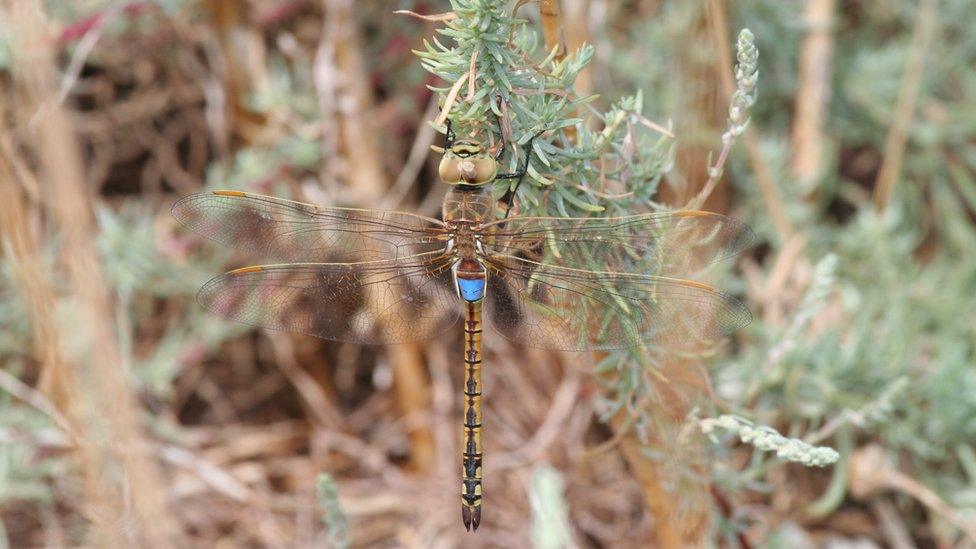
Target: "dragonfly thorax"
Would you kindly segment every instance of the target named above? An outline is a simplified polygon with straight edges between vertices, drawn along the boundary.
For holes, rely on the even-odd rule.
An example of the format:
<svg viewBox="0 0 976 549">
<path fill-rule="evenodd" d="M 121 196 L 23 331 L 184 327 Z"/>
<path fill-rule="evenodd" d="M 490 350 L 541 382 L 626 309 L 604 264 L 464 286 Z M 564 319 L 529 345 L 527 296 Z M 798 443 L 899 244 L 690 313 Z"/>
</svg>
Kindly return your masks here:
<svg viewBox="0 0 976 549">
<path fill-rule="evenodd" d="M 479 186 L 457 185 L 450 189 L 444 198 L 442 212 L 444 222 L 453 228 L 456 233 L 464 232 L 462 226 L 475 227 L 492 220 L 494 216 L 495 202 L 491 195 L 488 186 Z"/>
</svg>

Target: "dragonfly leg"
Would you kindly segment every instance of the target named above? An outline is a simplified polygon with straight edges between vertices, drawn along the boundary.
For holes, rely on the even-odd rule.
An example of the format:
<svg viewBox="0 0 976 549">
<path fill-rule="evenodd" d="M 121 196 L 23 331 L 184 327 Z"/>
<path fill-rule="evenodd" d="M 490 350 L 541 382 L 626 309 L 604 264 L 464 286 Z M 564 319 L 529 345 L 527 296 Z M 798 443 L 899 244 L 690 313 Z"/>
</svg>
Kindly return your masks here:
<svg viewBox="0 0 976 549">
<path fill-rule="evenodd" d="M 509 216 L 518 189 L 526 175 L 528 166 L 532 151 L 532 145 L 535 139 L 545 131 L 543 130 L 532 136 L 526 143 L 524 156 L 522 164 L 515 172 L 499 174 L 494 179 L 517 179 L 516 184 L 507 194 L 507 205 L 505 219 Z"/>
<path fill-rule="evenodd" d="M 506 135 L 510 132 L 510 128 L 503 124 L 502 118 L 496 113 L 494 109 L 490 110 L 495 117 L 501 142 L 498 151 L 494 156 L 495 161 L 499 162 L 505 151 L 507 143 Z"/>
<path fill-rule="evenodd" d="M 453 146 L 456 136 L 453 130 L 451 121 L 448 117 L 446 120 L 445 145 L 445 149 L 449 149 Z"/>
</svg>

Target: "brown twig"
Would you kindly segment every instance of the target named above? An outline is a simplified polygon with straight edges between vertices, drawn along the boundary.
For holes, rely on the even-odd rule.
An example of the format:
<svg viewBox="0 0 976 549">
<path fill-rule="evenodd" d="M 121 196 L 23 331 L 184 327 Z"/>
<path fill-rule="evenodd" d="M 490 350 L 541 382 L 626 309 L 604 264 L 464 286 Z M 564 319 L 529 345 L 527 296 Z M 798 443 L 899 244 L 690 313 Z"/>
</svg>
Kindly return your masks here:
<svg viewBox="0 0 976 549">
<path fill-rule="evenodd" d="M 562 20 L 561 13 L 558 0 L 540 0 L 539 5 L 540 15 L 546 51 L 550 52 L 556 49 L 555 59 L 559 61 L 563 60 L 567 54 L 567 49 L 563 35 Z"/>
<path fill-rule="evenodd" d="M 340 101 L 340 105 L 350 105 L 338 112 L 342 127 L 342 149 L 348 158 L 348 164 L 355 167 L 355 179 L 352 172 L 346 174 L 349 183 L 356 182 L 354 189 L 365 204 L 378 204 L 386 192 L 388 181 L 382 166 L 377 130 L 368 120 L 374 102 L 361 53 L 359 29 L 352 12 L 354 4 L 349 0 L 326 0 L 326 17 L 336 22 L 331 32 L 338 33 L 335 42 L 335 67 L 341 77 L 340 89 L 346 97 Z M 429 406 L 430 392 L 421 348 L 415 344 L 388 347 L 387 354 L 394 373 L 394 389 L 399 411 L 404 416 L 422 414 Z M 424 472 L 432 467 L 434 458 L 433 437 L 427 425 L 409 431 L 412 466 Z M 383 302 L 383 297 L 367 292 L 368 307 L 380 307 Z M 467 77 L 467 73 L 451 88 L 455 96 Z M 445 104 L 442 115 L 450 112 L 450 106 Z"/>
<path fill-rule="evenodd" d="M 641 489 L 644 502 L 654 520 L 654 538 L 657 547 L 668 549 L 680 548 L 685 546 L 678 528 L 673 495 L 666 492 L 663 487 L 665 483 L 654 464 L 643 452 L 644 447 L 634 434 L 622 438 L 619 447 Z M 625 427 L 625 414 L 618 414 L 611 422 L 616 431 Z"/>
<path fill-rule="evenodd" d="M 480 49 L 476 49 L 472 55 L 469 63 L 468 82 L 468 90 L 466 98 L 467 102 L 473 100 L 476 91 L 477 69 L 477 60 L 480 53 Z"/>
<path fill-rule="evenodd" d="M 374 107 L 373 93 L 364 66 L 359 28 L 355 21 L 352 0 L 326 0 L 325 5 L 326 17 L 334 34 L 334 61 L 337 95 L 336 109 L 341 129 L 341 148 L 348 160 L 347 165 L 356 170 L 341 174 L 349 188 L 363 201 L 372 201 L 383 195 L 387 187 L 386 177 L 379 162 L 381 149 L 378 140 L 378 134 L 371 121 L 371 114 Z"/>
<path fill-rule="evenodd" d="M 444 124 L 448 117 L 460 90 L 469 77 L 469 73 L 464 73 L 452 86 L 445 98 L 445 101 L 440 114 L 435 121 L 435 125 L 440 126 Z"/>
<path fill-rule="evenodd" d="M 13 151 L 6 139 L 0 155 L 0 227 L 8 245 L 13 274 L 19 285 L 28 307 L 34 352 L 41 365 L 41 380 L 39 385 L 53 402 L 56 410 L 66 410 L 69 405 L 68 379 L 70 372 L 60 351 L 54 318 L 55 301 L 53 291 L 42 264 L 37 241 L 29 229 L 26 205 L 17 183 L 18 177 L 7 161 L 14 158 Z M 5 120 L 5 113 L 0 109 L 0 121 Z M 26 167 L 22 167 L 22 173 L 29 173 Z"/>
<path fill-rule="evenodd" d="M 779 326 L 783 324 L 784 308 L 784 300 L 788 294 L 785 292 L 786 286 L 790 279 L 795 273 L 797 266 L 804 257 L 803 252 L 808 241 L 806 233 L 797 233 L 780 246 L 768 272 L 764 286 L 758 296 L 763 305 L 764 321 Z"/>
<path fill-rule="evenodd" d="M 712 194 L 720 181 L 724 173 L 724 168 L 735 141 L 728 131 L 723 136 L 723 145 L 718 157 L 714 164 L 709 167 L 709 177 L 699 192 L 690 200 L 686 204 L 683 208 L 696 210 L 701 208 L 702 206 Z"/>
<path fill-rule="evenodd" d="M 0 389 L 6 392 L 44 414 L 50 419 L 65 433 L 70 435 L 72 431 L 71 425 L 52 402 L 42 394 L 5 370 L 0 369 Z"/>
<path fill-rule="evenodd" d="M 918 7 L 909 56 L 906 62 L 892 124 L 887 137 L 884 150 L 884 158 L 875 183 L 874 194 L 875 207 L 879 211 L 883 211 L 889 202 L 896 182 L 899 176 L 908 135 L 908 127 L 915 112 L 926 54 L 937 24 L 938 0 L 922 0 Z"/>
<path fill-rule="evenodd" d="M 320 184 L 334 203 L 338 192 L 339 173 L 336 160 L 339 155 L 340 132 L 338 114 L 338 70 L 335 65 L 335 53 L 339 32 L 334 18 L 324 18 L 322 32 L 313 61 L 313 78 L 320 114 L 322 118 L 322 133 L 320 138 L 323 161 L 319 171 Z"/>
<path fill-rule="evenodd" d="M 248 143 L 255 142 L 258 138 L 265 121 L 263 115 L 251 109 L 247 101 L 254 89 L 254 67 L 252 52 L 245 47 L 243 28 L 246 22 L 245 4 L 231 0 L 206 0 L 203 4 L 213 21 L 217 36 L 216 44 L 212 45 L 208 52 L 212 56 L 212 60 L 219 69 L 220 83 L 220 91 L 226 103 L 225 117 L 229 125 L 228 130 Z"/>
<path fill-rule="evenodd" d="M 517 88 L 513 88 L 512 91 L 513 94 L 528 96 L 546 94 L 556 95 L 565 98 L 569 98 L 573 95 L 566 90 L 547 88 L 539 89 Z"/>
<path fill-rule="evenodd" d="M 656 131 L 670 138 L 675 138 L 675 135 L 670 129 L 650 120 L 642 115 L 638 113 L 636 117 L 639 123 L 644 126 L 651 130 Z"/>
<path fill-rule="evenodd" d="M 429 22 L 444 22 L 452 20 L 456 18 L 457 14 L 453 12 L 447 12 L 438 14 L 428 15 L 420 14 L 416 12 L 408 10 L 396 10 L 392 13 L 400 15 L 406 15 Z"/>
<path fill-rule="evenodd" d="M 870 504 L 873 513 L 878 520 L 881 532 L 884 536 L 886 540 L 893 549 L 917 549 L 904 523 L 899 516 L 898 510 L 884 496 L 880 496 L 873 499 Z"/>
<path fill-rule="evenodd" d="M 700 55 L 694 54 L 708 38 L 707 18 L 696 8 L 688 10 L 694 14 L 682 24 L 682 32 L 674 38 L 679 47 L 669 62 L 672 82 L 680 92 L 677 97 L 675 125 L 675 133 L 681 137 L 676 150 L 675 168 L 667 174 L 668 184 L 661 187 L 660 202 L 679 205 L 687 203 L 705 186 L 710 175 L 708 165 L 711 161 L 711 144 L 704 140 L 725 118 L 726 108 L 722 108 L 714 82 L 715 70 L 711 63 Z M 719 196 L 712 196 L 709 209 L 721 211 L 728 207 L 724 189 L 717 188 Z"/>
<path fill-rule="evenodd" d="M 108 8 L 96 18 L 81 38 L 72 56 L 61 82 L 57 104 L 63 103 L 76 83 L 88 57 L 102 36 L 104 28 L 109 24 L 127 7 L 127 3 L 118 3 Z"/>
<path fill-rule="evenodd" d="M 434 119 L 438 112 L 438 99 L 436 95 L 432 95 L 427 107 L 421 119 L 421 125 L 417 131 L 407 159 L 390 189 L 383 198 L 382 207 L 386 209 L 398 207 L 402 202 L 407 193 L 415 182 L 425 163 L 430 157 L 430 148 L 437 136 L 436 132 L 427 121 Z"/>
<path fill-rule="evenodd" d="M 855 498 L 865 499 L 874 495 L 883 490 L 894 490 L 908 494 L 939 515 L 965 535 L 972 543 L 976 543 L 976 526 L 962 516 L 932 490 L 917 480 L 899 470 L 896 465 L 889 462 L 883 447 L 877 444 L 872 444 L 856 451 L 850 459 L 850 491 Z"/>
<path fill-rule="evenodd" d="M 566 58 L 568 52 L 564 37 L 562 17 L 558 0 L 540 0 L 539 5 L 541 23 L 547 53 L 555 50 L 554 60 L 561 61 Z M 575 127 L 570 126 L 562 129 L 566 139 L 571 143 L 575 142 L 577 136 Z"/>
<path fill-rule="evenodd" d="M 570 51 L 574 51 L 584 44 L 592 42 L 589 35 L 588 29 L 593 20 L 594 15 L 591 10 L 591 0 L 575 0 L 563 6 L 564 11 L 563 16 L 565 23 L 564 29 L 566 46 Z M 594 90 L 593 76 L 593 69 L 589 65 L 579 73 L 574 84 L 575 91 L 582 96 L 589 96 Z"/>
<path fill-rule="evenodd" d="M 824 141 L 823 132 L 831 88 L 831 69 L 834 41 L 830 26 L 835 10 L 836 0 L 813 0 L 808 3 L 805 18 L 807 30 L 801 48 L 798 83 L 792 138 L 793 150 L 791 169 L 793 176 L 802 187 L 808 187 L 822 170 Z"/>
<path fill-rule="evenodd" d="M 24 112 L 38 114 L 29 136 L 39 164 L 46 207 L 63 242 L 61 258 L 78 319 L 67 328 L 52 327 L 56 344 L 73 346 L 70 361 L 74 375 L 68 376 L 65 389 L 70 395 L 70 406 L 65 412 L 78 436 L 78 457 L 85 472 L 87 511 L 94 524 L 92 543 L 104 546 L 143 545 L 149 547 L 171 547 L 176 541 L 176 527 L 167 505 L 155 465 L 147 457 L 137 418 L 138 414 L 116 339 L 116 326 L 94 243 L 96 231 L 84 179 L 83 164 L 71 120 L 58 101 L 54 41 L 46 32 L 50 27 L 40 2 L 4 1 L 3 17 L 17 29 L 19 42 L 14 49 L 13 74 L 23 97 L 30 99 Z M 118 481 L 120 471 L 124 476 L 124 483 Z"/>
<path fill-rule="evenodd" d="M 389 347 L 387 353 L 394 373 L 394 390 L 401 413 L 405 415 L 418 414 L 425 414 L 431 404 L 430 383 L 426 373 L 426 366 L 423 359 L 422 346 L 415 344 Z M 434 467 L 435 452 L 433 444 L 433 436 L 428 421 L 411 429 L 407 432 L 411 443 L 411 465 L 418 471 L 429 471 Z"/>
<path fill-rule="evenodd" d="M 572 413 L 578 395 L 580 383 L 580 377 L 579 368 L 569 367 L 553 396 L 551 403 L 539 427 L 526 443 L 513 452 L 500 455 L 494 459 L 493 467 L 499 469 L 512 468 L 538 459 L 545 451 L 558 437 L 562 427 Z"/>
<path fill-rule="evenodd" d="M 290 382 L 301 397 L 319 426 L 334 427 L 340 423 L 341 416 L 338 409 L 330 400 L 322 388 L 297 362 L 294 347 L 287 334 L 274 333 L 269 336 L 278 366 L 284 375 Z"/>
</svg>

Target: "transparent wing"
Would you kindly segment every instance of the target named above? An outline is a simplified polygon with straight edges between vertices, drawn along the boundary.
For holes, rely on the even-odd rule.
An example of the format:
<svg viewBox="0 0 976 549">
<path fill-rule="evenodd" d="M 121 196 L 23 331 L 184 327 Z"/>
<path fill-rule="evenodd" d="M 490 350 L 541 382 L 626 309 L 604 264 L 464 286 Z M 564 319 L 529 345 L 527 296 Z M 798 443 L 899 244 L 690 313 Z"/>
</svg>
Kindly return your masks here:
<svg viewBox="0 0 976 549">
<path fill-rule="evenodd" d="M 487 224 L 482 227 L 486 255 L 500 254 L 516 256 L 533 261 L 569 268 L 678 277 L 686 277 L 699 272 L 711 263 L 738 253 L 752 242 L 754 235 L 747 225 L 727 216 L 703 211 L 676 211 L 611 218 L 512 218 Z"/>
<path fill-rule="evenodd" d="M 561 350 L 605 350 L 716 339 L 749 323 L 752 315 L 741 302 L 704 284 L 684 280 L 637 274 L 587 271 L 542 264 L 519 258 L 496 256 L 488 260 L 490 268 L 486 315 L 495 329 L 508 338 L 531 346 Z"/>
<path fill-rule="evenodd" d="M 213 191 L 190 195 L 178 201 L 171 210 L 175 218 L 195 233 L 221 244 L 232 246 L 263 259 L 285 262 L 358 262 L 405 257 L 444 249 L 448 238 L 444 224 L 437 220 L 408 213 L 320 206 L 236 191 Z"/>
<path fill-rule="evenodd" d="M 423 340 L 442 333 L 456 321 L 459 313 L 458 299 L 452 285 L 451 257 L 443 255 L 431 255 L 406 259 L 357 263 L 318 263 L 257 266 L 238 269 L 213 279 L 203 286 L 197 300 L 207 309 L 223 317 L 247 324 L 271 329 L 303 333 L 326 339 L 368 344 L 391 344 Z"/>
</svg>

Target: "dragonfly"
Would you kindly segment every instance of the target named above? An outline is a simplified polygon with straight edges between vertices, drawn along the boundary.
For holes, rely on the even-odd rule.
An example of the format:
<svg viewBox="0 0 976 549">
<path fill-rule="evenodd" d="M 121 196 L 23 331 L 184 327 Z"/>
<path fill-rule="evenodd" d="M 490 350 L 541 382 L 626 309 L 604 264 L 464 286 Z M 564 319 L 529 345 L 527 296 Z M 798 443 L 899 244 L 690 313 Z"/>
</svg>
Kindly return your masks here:
<svg viewBox="0 0 976 549">
<path fill-rule="evenodd" d="M 476 531 L 482 519 L 482 378 L 484 325 L 517 344 L 564 351 L 603 351 L 718 339 L 751 321 L 749 309 L 738 299 L 691 278 L 712 263 L 740 252 L 754 239 L 749 227 L 731 217 L 703 211 L 671 211 L 615 217 L 501 217 L 500 207 L 489 191 L 493 182 L 525 176 L 531 148 L 512 173 L 499 173 L 499 156 L 475 140 L 456 138 L 449 128 L 438 171 L 447 188 L 440 219 L 403 212 L 315 205 L 233 190 L 218 190 L 188 195 L 173 205 L 172 214 L 188 229 L 216 243 L 260 257 L 265 263 L 236 269 L 208 281 L 198 293 L 199 304 L 217 315 L 250 325 L 351 343 L 389 345 L 427 340 L 445 334 L 463 316 L 463 408 L 461 492 L 462 524 Z"/>
</svg>

